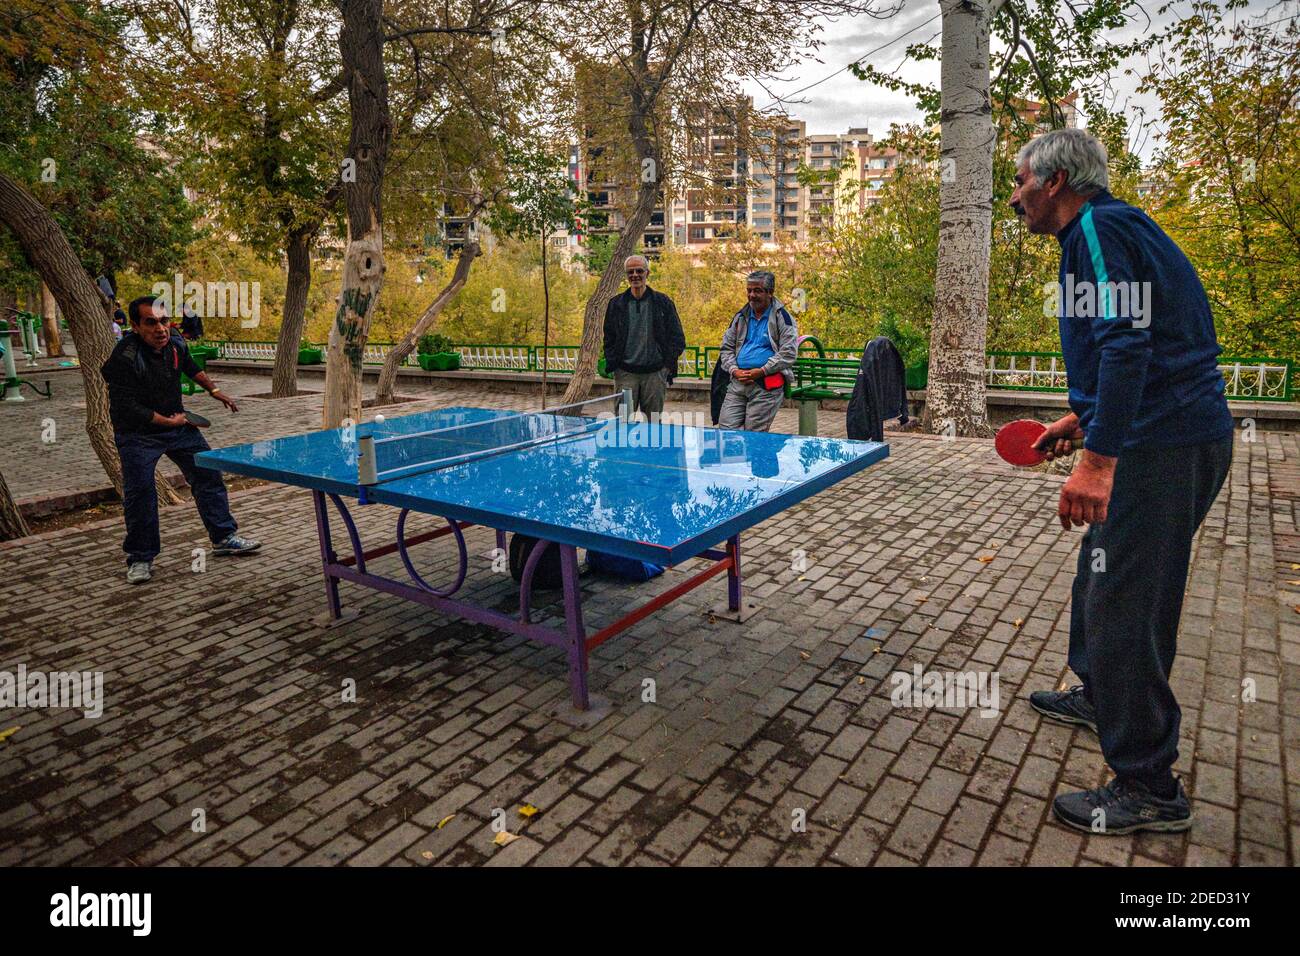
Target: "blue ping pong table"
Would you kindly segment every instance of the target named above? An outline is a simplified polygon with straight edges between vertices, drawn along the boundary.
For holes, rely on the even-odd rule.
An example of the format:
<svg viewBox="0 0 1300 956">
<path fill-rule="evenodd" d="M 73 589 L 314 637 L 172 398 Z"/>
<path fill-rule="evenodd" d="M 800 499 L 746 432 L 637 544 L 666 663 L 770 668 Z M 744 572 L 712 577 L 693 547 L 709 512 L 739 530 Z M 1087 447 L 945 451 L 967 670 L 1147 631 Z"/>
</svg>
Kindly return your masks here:
<svg viewBox="0 0 1300 956">
<path fill-rule="evenodd" d="M 573 703 L 580 711 L 589 708 L 587 656 L 595 647 L 717 575 L 727 573 L 729 610 L 742 610 L 740 533 L 888 456 L 887 444 L 564 415 L 457 407 L 207 451 L 195 458 L 204 467 L 304 487 L 312 492 L 329 615 L 336 621 L 342 614 L 338 582 L 348 581 L 566 650 Z M 588 637 L 583 624 L 577 548 L 672 566 L 699 556 L 710 565 Z M 456 599 L 469 567 L 463 530 L 474 525 L 495 529 L 497 548 L 505 549 L 507 531 L 538 538 L 522 569 L 517 617 Z M 530 610 L 533 575 L 544 550 L 554 545 L 559 551 L 566 630 L 534 624 Z M 410 546 L 448 535 L 454 536 L 460 561 L 453 581 L 435 588 L 418 573 L 409 553 Z M 344 498 L 398 509 L 394 542 L 366 551 Z M 410 582 L 367 571 L 367 561 L 397 552 Z M 405 527 L 411 511 L 441 517 L 447 526 L 409 537 Z M 334 550 L 328 503 L 339 513 L 352 553 L 342 557 Z"/>
</svg>

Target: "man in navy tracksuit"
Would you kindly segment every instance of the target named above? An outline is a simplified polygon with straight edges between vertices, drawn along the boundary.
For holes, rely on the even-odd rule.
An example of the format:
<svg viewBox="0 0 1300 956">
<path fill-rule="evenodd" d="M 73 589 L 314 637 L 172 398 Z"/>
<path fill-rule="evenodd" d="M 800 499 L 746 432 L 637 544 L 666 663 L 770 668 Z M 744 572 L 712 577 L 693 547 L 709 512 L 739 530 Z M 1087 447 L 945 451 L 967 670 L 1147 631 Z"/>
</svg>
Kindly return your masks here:
<svg viewBox="0 0 1300 956">
<path fill-rule="evenodd" d="M 182 403 L 180 381 L 183 372 L 233 412 L 238 410 L 234 400 L 220 391 L 206 373 L 197 368 L 182 337 L 173 332 L 163 304 L 154 296 L 142 296 L 129 304 L 130 332 L 117 344 L 101 371 L 108 386 L 111 419 L 122 468 L 124 516 L 127 532 L 122 548 L 126 551 L 128 583 L 143 584 L 151 579 L 152 563 L 161 550 L 155 471 L 160 458 L 165 455 L 178 465 L 192 490 L 194 501 L 214 547 L 214 556 L 253 553 L 261 544 L 237 534 L 221 473 L 195 465 L 194 455 L 210 448 L 196 427 L 187 423 Z"/>
<path fill-rule="evenodd" d="M 1180 710 L 1169 684 L 1193 538 L 1226 478 L 1231 463 L 1233 424 L 1217 362 L 1218 347 L 1209 303 L 1196 272 L 1182 251 L 1144 212 L 1109 195 L 1106 148 L 1086 131 L 1064 128 L 1034 139 L 1019 152 L 1012 204 L 1031 232 L 1056 235 L 1062 248 L 1058 293 L 1060 335 L 1068 374 L 1070 414 L 1051 425 L 1039 446 L 1053 455 L 1070 454 L 1070 439 L 1084 438 L 1082 457 L 1061 492 L 1057 514 L 1064 529 L 1086 525 L 1072 593 L 1069 664 L 1082 683 L 1066 691 L 1034 691 L 1030 705 L 1051 719 L 1092 728 L 1100 737 L 1102 752 L 1116 777 L 1103 788 L 1057 796 L 1052 807 L 1063 823 L 1091 832 L 1117 834 L 1140 830 L 1179 831 L 1192 825 L 1190 803 L 1172 768 L 1178 756 Z"/>
</svg>

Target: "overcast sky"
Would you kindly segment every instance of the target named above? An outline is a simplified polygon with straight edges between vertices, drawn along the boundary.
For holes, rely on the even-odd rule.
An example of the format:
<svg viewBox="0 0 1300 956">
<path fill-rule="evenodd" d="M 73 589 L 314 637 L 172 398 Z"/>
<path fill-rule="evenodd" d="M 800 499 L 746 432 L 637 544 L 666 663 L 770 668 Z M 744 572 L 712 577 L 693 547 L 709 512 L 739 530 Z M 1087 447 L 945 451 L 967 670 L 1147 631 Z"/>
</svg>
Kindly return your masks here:
<svg viewBox="0 0 1300 956">
<path fill-rule="evenodd" d="M 865 17 L 826 22 L 818 57 L 822 62 L 808 61 L 789 71 L 786 80 L 770 87 L 782 96 L 807 101 L 786 106 L 791 116 L 806 121 L 808 134 L 843 133 L 850 127 L 867 126 L 873 135 L 885 135 L 891 123 L 920 120 L 920 114 L 911 98 L 859 80 L 844 67 L 859 57 L 882 71 L 893 71 L 903 62 L 908 45 L 933 39 L 938 44 L 941 25 L 938 0 L 906 0 L 902 11 L 886 21 Z M 1113 83 L 1128 114 L 1136 119 L 1138 106 L 1145 107 L 1148 120 L 1154 120 L 1157 104 L 1152 98 L 1135 95 L 1136 79 L 1117 75 Z M 938 63 L 907 63 L 898 74 L 910 82 L 938 83 Z M 1252 0 L 1244 16 L 1256 16 L 1271 10 L 1269 20 L 1296 13 L 1297 4 L 1278 5 L 1277 0 Z M 1139 137 L 1136 121 L 1129 134 L 1144 158 L 1150 158 L 1155 145 L 1154 136 Z M 1158 25 L 1172 21 L 1175 12 L 1159 17 L 1160 2 L 1147 2 L 1143 6 Z M 772 97 L 755 83 L 747 86 L 758 107 L 772 103 Z M 1144 21 L 1114 36 L 1122 41 L 1147 28 Z M 1190 11 L 1191 3 L 1181 1 L 1173 10 Z M 795 97 L 795 92 L 814 83 L 818 84 Z"/>
</svg>

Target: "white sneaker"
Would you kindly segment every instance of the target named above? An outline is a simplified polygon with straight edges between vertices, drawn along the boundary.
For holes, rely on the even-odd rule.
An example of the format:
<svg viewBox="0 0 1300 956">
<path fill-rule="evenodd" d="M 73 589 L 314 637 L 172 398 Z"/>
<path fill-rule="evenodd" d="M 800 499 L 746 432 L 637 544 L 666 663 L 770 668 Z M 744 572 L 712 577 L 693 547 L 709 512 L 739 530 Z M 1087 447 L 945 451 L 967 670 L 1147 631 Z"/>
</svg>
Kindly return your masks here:
<svg viewBox="0 0 1300 956">
<path fill-rule="evenodd" d="M 135 584 L 142 584 L 148 582 L 151 578 L 151 563 L 142 561 L 130 562 L 126 577 L 128 583 Z"/>
</svg>

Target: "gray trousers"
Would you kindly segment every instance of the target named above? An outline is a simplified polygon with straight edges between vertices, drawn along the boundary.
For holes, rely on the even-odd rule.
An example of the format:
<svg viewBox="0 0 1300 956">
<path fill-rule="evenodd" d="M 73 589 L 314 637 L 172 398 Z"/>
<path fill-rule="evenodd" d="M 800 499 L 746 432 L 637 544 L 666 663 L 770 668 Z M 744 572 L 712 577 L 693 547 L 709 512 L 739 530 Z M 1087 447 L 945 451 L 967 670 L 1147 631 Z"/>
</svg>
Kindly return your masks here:
<svg viewBox="0 0 1300 956">
<path fill-rule="evenodd" d="M 643 412 L 648 419 L 650 415 L 659 415 L 663 411 L 667 387 L 666 377 L 662 371 L 639 373 L 619 370 L 614 373 L 615 388 L 619 391 L 631 390 L 633 398 L 633 412 Z"/>
<path fill-rule="evenodd" d="M 766 390 L 760 382 L 742 383 L 733 378 L 730 382 L 719 415 L 719 427 L 755 431 L 768 431 L 784 400 L 784 389 Z"/>
</svg>

